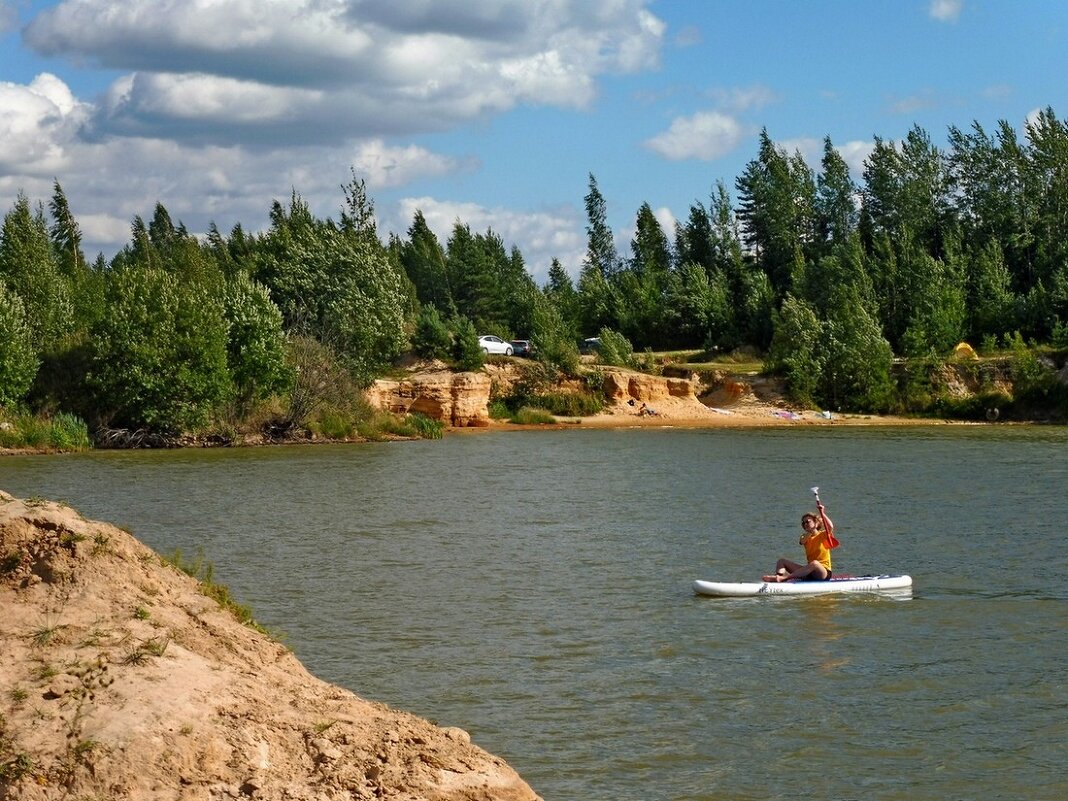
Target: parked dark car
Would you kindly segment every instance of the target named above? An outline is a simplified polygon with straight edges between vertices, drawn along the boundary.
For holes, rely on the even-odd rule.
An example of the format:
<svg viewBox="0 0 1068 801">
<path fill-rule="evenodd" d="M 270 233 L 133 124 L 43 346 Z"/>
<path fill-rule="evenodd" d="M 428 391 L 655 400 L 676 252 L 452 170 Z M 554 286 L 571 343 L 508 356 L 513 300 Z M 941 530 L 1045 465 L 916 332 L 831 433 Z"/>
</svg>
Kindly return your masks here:
<svg viewBox="0 0 1068 801">
<path fill-rule="evenodd" d="M 597 337 L 591 337 L 583 340 L 580 344 L 579 349 L 581 354 L 592 354 L 598 351 L 602 343 L 601 338 Z"/>
<path fill-rule="evenodd" d="M 509 341 L 513 348 L 513 352 L 515 356 L 529 357 L 533 356 L 534 350 L 533 343 L 529 340 L 516 339 Z"/>
</svg>

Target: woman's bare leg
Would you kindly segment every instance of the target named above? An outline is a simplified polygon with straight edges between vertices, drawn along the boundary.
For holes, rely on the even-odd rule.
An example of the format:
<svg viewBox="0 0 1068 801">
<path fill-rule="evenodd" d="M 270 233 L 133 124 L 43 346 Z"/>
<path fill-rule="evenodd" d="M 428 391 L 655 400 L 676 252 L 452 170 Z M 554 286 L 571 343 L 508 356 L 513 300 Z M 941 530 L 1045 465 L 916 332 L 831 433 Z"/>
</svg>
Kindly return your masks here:
<svg viewBox="0 0 1068 801">
<path fill-rule="evenodd" d="M 764 581 L 782 581 L 792 576 L 796 571 L 804 569 L 804 565 L 792 561 L 781 557 L 777 562 L 774 573 L 764 577 Z"/>
<path fill-rule="evenodd" d="M 823 564 L 817 561 L 813 561 L 804 566 L 798 565 L 796 570 L 791 570 L 788 579 L 803 580 L 807 579 L 812 580 L 824 580 L 828 577 L 829 572 Z"/>
</svg>

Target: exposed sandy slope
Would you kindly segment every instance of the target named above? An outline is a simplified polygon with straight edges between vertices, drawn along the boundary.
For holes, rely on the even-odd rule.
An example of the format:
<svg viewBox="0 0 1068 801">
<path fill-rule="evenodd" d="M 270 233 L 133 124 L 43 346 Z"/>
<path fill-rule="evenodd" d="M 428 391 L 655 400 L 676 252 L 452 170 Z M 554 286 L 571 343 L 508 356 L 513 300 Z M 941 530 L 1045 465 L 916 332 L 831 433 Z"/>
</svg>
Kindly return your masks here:
<svg viewBox="0 0 1068 801">
<path fill-rule="evenodd" d="M 392 799 L 533 801 L 539 797 L 501 760 L 476 747 L 462 729 L 441 729 L 424 720 L 365 700 L 313 677 L 286 648 L 241 623 L 200 591 L 198 582 L 172 567 L 130 535 L 110 525 L 84 520 L 73 509 L 35 499 L 20 501 L 0 491 L 0 799 L 295 799 Z"/>
</svg>

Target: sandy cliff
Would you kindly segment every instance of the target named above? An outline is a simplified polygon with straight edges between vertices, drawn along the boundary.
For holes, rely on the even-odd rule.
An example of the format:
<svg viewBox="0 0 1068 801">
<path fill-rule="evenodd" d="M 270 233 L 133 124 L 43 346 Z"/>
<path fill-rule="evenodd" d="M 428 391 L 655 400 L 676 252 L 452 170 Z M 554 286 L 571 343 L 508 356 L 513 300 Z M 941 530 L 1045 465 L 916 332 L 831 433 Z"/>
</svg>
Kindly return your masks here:
<svg viewBox="0 0 1068 801">
<path fill-rule="evenodd" d="M 440 369 L 417 374 L 402 380 L 380 379 L 374 382 L 365 395 L 373 407 L 397 413 L 419 413 L 454 427 L 484 427 L 489 425 L 488 403 L 491 389 L 491 379 L 487 374 L 467 372 L 455 373 Z"/>
<path fill-rule="evenodd" d="M 394 799 L 535 801 L 538 797 L 506 763 L 473 745 L 464 730 L 440 728 L 420 718 L 368 701 L 313 677 L 285 647 L 243 624 L 204 593 L 198 582 L 171 566 L 129 534 L 107 524 L 85 520 L 70 508 L 36 499 L 21 501 L 0 491 L 0 799 L 322 799 Z"/>
</svg>

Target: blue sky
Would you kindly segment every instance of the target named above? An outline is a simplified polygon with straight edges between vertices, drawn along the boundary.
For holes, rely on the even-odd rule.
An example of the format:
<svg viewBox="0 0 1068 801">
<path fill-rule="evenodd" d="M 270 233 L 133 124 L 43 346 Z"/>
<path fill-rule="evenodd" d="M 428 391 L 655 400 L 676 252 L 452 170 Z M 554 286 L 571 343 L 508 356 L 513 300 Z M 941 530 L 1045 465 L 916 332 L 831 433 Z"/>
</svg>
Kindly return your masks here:
<svg viewBox="0 0 1068 801">
<path fill-rule="evenodd" d="M 1021 134 L 1028 116 L 1049 105 L 1061 119 L 1068 113 L 1068 3 L 1058 0 L 950 0 L 685 2 L 681 0 L 68 0 L 0 0 L 0 208 L 7 212 L 19 191 L 46 202 L 58 177 L 83 228 L 88 252 L 110 255 L 127 241 L 133 215 L 150 216 L 157 200 L 196 233 L 214 221 L 226 232 L 236 221 L 255 231 L 265 226 L 270 203 L 298 191 L 318 214 L 336 216 L 351 166 L 366 180 L 382 232 L 404 233 L 418 207 L 444 242 L 457 218 L 479 232 L 489 227 L 523 251 L 530 272 L 541 282 L 554 256 L 577 276 L 585 246 L 584 198 L 590 173 L 595 174 L 623 253 L 627 253 L 637 208 L 647 201 L 665 225 L 686 217 L 693 202 L 706 202 L 718 180 L 734 193 L 734 180 L 755 155 L 760 128 L 789 151 L 800 150 L 816 168 L 824 137 L 829 135 L 859 177 L 875 137 L 898 140 L 917 124 L 942 144 L 948 128 L 1009 121 Z"/>
</svg>

